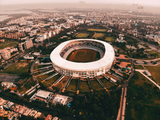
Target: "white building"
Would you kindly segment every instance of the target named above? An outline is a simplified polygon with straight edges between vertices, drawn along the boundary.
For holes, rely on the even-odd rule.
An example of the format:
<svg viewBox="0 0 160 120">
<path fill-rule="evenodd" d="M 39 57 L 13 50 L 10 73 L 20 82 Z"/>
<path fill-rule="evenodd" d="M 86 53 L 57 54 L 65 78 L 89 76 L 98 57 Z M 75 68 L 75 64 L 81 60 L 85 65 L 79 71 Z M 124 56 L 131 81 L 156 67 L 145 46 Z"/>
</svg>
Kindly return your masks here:
<svg viewBox="0 0 160 120">
<path fill-rule="evenodd" d="M 11 53 L 10 50 L 6 49 L 2 50 L 4 51 L 1 51 L 2 58 L 5 60 L 9 59 L 11 57 Z"/>
<path fill-rule="evenodd" d="M 32 100 L 36 100 L 36 99 L 41 101 L 48 102 L 48 100 L 52 100 L 53 98 L 53 94 L 54 93 L 43 90 L 40 90 L 40 89 L 29 99 Z"/>
<path fill-rule="evenodd" d="M 69 76 L 75 77 L 92 78 L 99 75 L 104 74 L 108 71 L 109 71 L 115 58 L 115 55 L 113 47 L 109 44 L 105 42 L 97 40 L 89 39 L 74 39 L 76 40 L 72 40 L 61 43 L 60 45 L 53 50 L 50 56 L 53 66 L 55 69 L 55 70 L 64 75 Z M 100 59 L 95 61 L 85 63 L 73 62 L 66 60 L 67 56 L 73 51 L 80 49 L 89 49 L 97 51 L 100 53 Z"/>
<path fill-rule="evenodd" d="M 57 104 L 58 103 L 59 104 L 66 105 L 70 102 L 72 102 L 68 99 L 70 98 L 72 100 L 70 97 L 58 94 L 54 97 L 53 102 L 53 103 Z"/>
</svg>

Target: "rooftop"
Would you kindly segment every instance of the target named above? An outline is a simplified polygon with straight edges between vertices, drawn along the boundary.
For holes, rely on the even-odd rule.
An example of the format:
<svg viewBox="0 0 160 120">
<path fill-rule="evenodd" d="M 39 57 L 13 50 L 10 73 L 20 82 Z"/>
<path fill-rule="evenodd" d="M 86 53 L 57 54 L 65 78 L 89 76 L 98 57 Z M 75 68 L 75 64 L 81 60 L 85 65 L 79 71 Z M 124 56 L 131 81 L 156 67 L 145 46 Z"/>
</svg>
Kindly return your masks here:
<svg viewBox="0 0 160 120">
<path fill-rule="evenodd" d="M 52 93 L 44 90 L 38 90 L 36 94 L 36 96 L 43 98 L 46 98 Z"/>
<path fill-rule="evenodd" d="M 55 65 L 65 69 L 75 70 L 76 71 L 80 71 L 95 70 L 99 68 L 106 67 L 107 65 L 112 63 L 115 57 L 115 55 L 113 47 L 109 44 L 105 42 L 99 40 L 89 39 L 74 39 L 76 40 L 72 40 L 61 43 L 60 45 L 53 50 L 50 56 L 51 60 Z M 104 56 L 100 59 L 96 61 L 85 63 L 81 63 L 73 62 L 66 60 L 61 57 L 59 53 L 60 53 L 60 52 L 63 48 L 65 46 L 69 43 L 75 41 L 82 41 L 80 40 L 87 41 L 93 41 L 101 43 L 105 46 L 105 52 Z"/>
</svg>

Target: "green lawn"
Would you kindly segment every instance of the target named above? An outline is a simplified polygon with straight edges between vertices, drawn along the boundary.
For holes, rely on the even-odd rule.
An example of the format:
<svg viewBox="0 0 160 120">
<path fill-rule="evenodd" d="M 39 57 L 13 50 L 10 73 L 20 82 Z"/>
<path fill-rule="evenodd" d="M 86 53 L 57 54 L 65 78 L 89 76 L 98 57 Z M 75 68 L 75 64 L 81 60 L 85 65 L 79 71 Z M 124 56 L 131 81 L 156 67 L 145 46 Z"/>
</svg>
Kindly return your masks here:
<svg viewBox="0 0 160 120">
<path fill-rule="evenodd" d="M 94 53 L 92 52 L 78 52 L 74 58 L 73 61 L 76 62 L 91 62 L 93 59 Z"/>
<path fill-rule="evenodd" d="M 77 89 L 78 80 L 76 79 L 72 79 L 72 80 L 67 89 L 68 90 L 76 91 Z"/>
<path fill-rule="evenodd" d="M 71 52 L 68 56 L 67 59 L 68 60 L 76 62 L 89 62 L 94 61 L 98 59 L 100 59 L 100 53 L 93 50 L 82 49 L 80 50 Z"/>
<path fill-rule="evenodd" d="M 93 38 L 97 38 L 96 39 L 98 38 L 102 38 L 106 35 L 102 33 L 95 33 L 93 36 Z"/>
<path fill-rule="evenodd" d="M 156 87 L 151 82 L 144 78 L 140 73 L 136 72 L 135 73 L 132 79 L 129 84 L 127 91 L 127 99 L 126 104 L 127 102 L 126 109 L 126 114 L 125 119 L 128 120 L 160 120 L 160 116 L 159 112 L 160 108 L 160 90 Z"/>
<path fill-rule="evenodd" d="M 46 72 L 45 70 L 43 70 L 41 71 L 37 72 L 33 75 L 36 75 Z"/>
<path fill-rule="evenodd" d="M 4 42 L 0 44 L 0 49 L 3 49 L 7 47 L 11 47 L 17 45 L 18 43 L 19 42 L 11 41 L 7 41 L 5 42 Z"/>
<path fill-rule="evenodd" d="M 155 51 L 146 51 L 149 55 L 154 57 L 155 58 L 160 58 L 160 53 Z"/>
<path fill-rule="evenodd" d="M 135 74 L 139 76 L 139 79 L 134 82 L 134 84 L 139 85 L 141 85 L 139 86 L 146 84 L 144 83 L 150 84 L 153 86 L 151 87 L 156 86 L 152 83 L 140 73 L 139 72 L 135 72 Z"/>
<path fill-rule="evenodd" d="M 31 88 L 32 86 L 36 85 L 37 82 L 35 81 L 31 78 L 29 78 L 29 79 L 25 85 L 21 88 L 18 90 L 22 95 L 24 93 Z"/>
<path fill-rule="evenodd" d="M 48 84 L 52 85 L 56 80 L 60 78 L 60 75 L 59 74 L 46 81 Z"/>
<path fill-rule="evenodd" d="M 146 70 L 147 68 L 148 70 L 152 75 L 152 76 L 159 85 L 160 81 L 160 65 L 156 66 L 145 66 Z"/>
<path fill-rule="evenodd" d="M 47 74 L 43 75 L 41 77 L 43 80 L 49 77 L 49 75 Z"/>
<path fill-rule="evenodd" d="M 106 87 L 107 88 L 109 88 L 113 86 L 113 84 L 105 79 L 106 78 L 102 78 L 100 79 Z"/>
<path fill-rule="evenodd" d="M 82 91 L 89 91 L 90 90 L 88 84 L 88 82 L 86 81 L 81 81 L 80 90 L 80 91 L 84 92 Z"/>
<path fill-rule="evenodd" d="M 46 67 L 51 65 L 38 65 L 38 68 L 36 69 Z"/>
<path fill-rule="evenodd" d="M 90 28 L 92 29 L 88 29 L 88 31 L 95 32 L 106 32 L 106 29 L 94 29 Z"/>
<path fill-rule="evenodd" d="M 142 65 L 134 65 L 134 68 L 137 69 L 144 69 Z"/>
<path fill-rule="evenodd" d="M 149 49 L 151 48 L 147 45 L 142 43 L 139 44 L 147 48 L 144 49 Z"/>
<path fill-rule="evenodd" d="M 48 82 L 44 81 L 43 84 L 45 87 L 50 87 L 51 86 Z"/>
<path fill-rule="evenodd" d="M 19 62 L 15 63 L 3 71 L 5 73 L 13 74 L 20 75 L 23 73 L 27 73 L 29 70 L 31 65 L 32 65 L 31 61 L 30 63 L 26 62 Z"/>
<path fill-rule="evenodd" d="M 106 36 L 105 41 L 110 42 L 114 42 L 116 40 L 112 37 L 107 37 Z"/>
<path fill-rule="evenodd" d="M 87 38 L 89 34 L 85 33 L 80 33 L 75 37 L 80 38 Z"/>
<path fill-rule="evenodd" d="M 37 70 L 38 66 L 39 65 L 35 64 L 33 70 Z"/>
<path fill-rule="evenodd" d="M 40 83 L 42 80 L 40 76 L 38 76 L 37 79 Z"/>
<path fill-rule="evenodd" d="M 93 90 L 97 90 L 102 89 L 102 87 L 98 82 L 97 80 L 91 80 L 91 83 L 93 87 Z"/>
</svg>

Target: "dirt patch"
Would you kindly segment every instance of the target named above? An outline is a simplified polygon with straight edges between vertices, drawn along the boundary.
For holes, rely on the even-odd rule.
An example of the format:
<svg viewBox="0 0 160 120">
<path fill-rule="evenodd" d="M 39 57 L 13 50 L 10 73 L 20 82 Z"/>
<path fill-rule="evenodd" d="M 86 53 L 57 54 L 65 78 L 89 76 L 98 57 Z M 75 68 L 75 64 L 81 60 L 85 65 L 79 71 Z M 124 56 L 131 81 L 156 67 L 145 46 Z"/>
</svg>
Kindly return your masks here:
<svg viewBox="0 0 160 120">
<path fill-rule="evenodd" d="M 18 69 L 22 67 L 25 67 L 29 64 L 27 63 L 19 63 L 16 65 L 17 69 Z"/>
</svg>

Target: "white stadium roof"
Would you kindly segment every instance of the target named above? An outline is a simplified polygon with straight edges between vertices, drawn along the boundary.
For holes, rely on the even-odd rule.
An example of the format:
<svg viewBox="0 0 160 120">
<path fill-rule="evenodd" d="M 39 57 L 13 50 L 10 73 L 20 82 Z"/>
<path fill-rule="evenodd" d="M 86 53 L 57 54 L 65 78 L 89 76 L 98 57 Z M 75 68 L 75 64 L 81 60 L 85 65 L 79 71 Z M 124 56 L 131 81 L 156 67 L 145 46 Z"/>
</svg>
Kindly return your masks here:
<svg viewBox="0 0 160 120">
<path fill-rule="evenodd" d="M 99 68 L 102 68 L 110 64 L 114 61 L 115 55 L 114 50 L 112 46 L 106 42 L 104 42 L 99 40 L 89 39 L 77 39 L 68 41 L 62 43 L 53 50 L 50 56 L 51 60 L 53 63 L 53 64 L 58 66 L 64 69 L 72 70 L 77 71 L 86 71 L 95 70 Z M 96 61 L 84 63 L 81 63 L 69 61 L 61 57 L 60 54 L 61 51 L 68 43 L 76 41 L 83 41 L 81 40 L 86 41 L 93 41 L 101 43 L 105 46 L 105 51 L 104 56 L 100 59 Z"/>
</svg>

